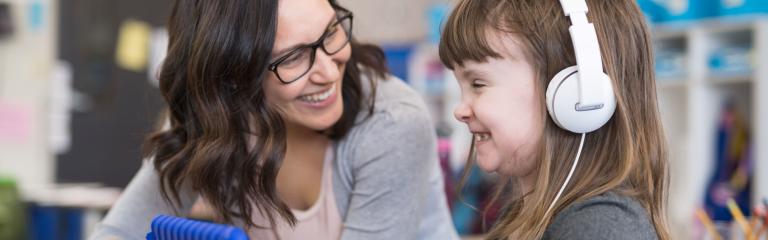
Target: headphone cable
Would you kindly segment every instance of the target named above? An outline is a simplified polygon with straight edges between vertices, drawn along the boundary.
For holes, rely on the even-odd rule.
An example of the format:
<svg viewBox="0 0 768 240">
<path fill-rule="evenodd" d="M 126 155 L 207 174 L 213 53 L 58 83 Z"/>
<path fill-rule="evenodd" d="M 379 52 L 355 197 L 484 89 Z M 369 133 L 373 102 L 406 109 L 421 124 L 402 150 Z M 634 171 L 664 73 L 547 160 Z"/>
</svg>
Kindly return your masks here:
<svg viewBox="0 0 768 240">
<path fill-rule="evenodd" d="M 576 157 L 573 163 L 568 175 L 553 201 L 545 213 L 545 216 L 551 211 L 555 204 L 559 199 L 565 188 L 569 182 L 574 172 L 579 160 L 583 146 L 585 138 L 586 133 L 582 133 L 580 142 Z"/>
</svg>

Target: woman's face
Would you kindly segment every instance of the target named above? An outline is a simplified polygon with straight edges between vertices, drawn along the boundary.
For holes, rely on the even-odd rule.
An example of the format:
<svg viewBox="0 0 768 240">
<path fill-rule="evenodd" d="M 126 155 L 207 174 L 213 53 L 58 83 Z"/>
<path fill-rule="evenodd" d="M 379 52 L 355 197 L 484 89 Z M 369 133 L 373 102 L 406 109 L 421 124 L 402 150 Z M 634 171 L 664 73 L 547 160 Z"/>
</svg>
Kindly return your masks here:
<svg viewBox="0 0 768 240">
<path fill-rule="evenodd" d="M 517 43 L 516 38 L 506 35 L 503 38 L 493 33 L 488 39 L 493 49 L 500 54 L 503 58 L 488 58 L 486 62 L 467 61 L 461 66 L 456 66 L 454 73 L 459 82 L 461 93 L 461 101 L 454 111 L 455 118 L 467 124 L 474 136 L 477 165 L 486 172 L 497 172 L 506 176 L 529 177 L 535 166 L 534 151 L 544 125 L 540 115 L 542 104 L 537 96 L 535 85 L 536 77 L 532 65 L 526 60 L 522 47 Z"/>
<path fill-rule="evenodd" d="M 330 55 L 320 48 L 315 49 L 314 61 L 310 61 L 311 48 L 304 48 L 306 54 L 293 54 L 303 51 L 291 51 L 299 47 L 308 45 L 317 41 L 325 34 L 327 46 L 343 40 L 347 36 L 337 21 L 337 15 L 335 11 L 327 0 L 280 0 L 278 10 L 277 32 L 270 63 L 273 63 L 285 56 L 292 55 L 277 66 L 280 76 L 271 71 L 264 83 L 265 94 L 268 102 L 275 105 L 280 110 L 287 125 L 291 128 L 301 128 L 318 131 L 327 129 L 335 124 L 340 118 L 343 112 L 343 102 L 341 93 L 343 76 L 346 62 L 350 59 L 351 49 L 350 44 L 343 45 L 339 44 L 340 49 L 335 53 Z M 296 80 L 285 85 L 281 80 L 286 81 Z M 335 50 L 326 48 L 329 52 Z M 306 73 L 301 75 L 307 69 Z"/>
</svg>

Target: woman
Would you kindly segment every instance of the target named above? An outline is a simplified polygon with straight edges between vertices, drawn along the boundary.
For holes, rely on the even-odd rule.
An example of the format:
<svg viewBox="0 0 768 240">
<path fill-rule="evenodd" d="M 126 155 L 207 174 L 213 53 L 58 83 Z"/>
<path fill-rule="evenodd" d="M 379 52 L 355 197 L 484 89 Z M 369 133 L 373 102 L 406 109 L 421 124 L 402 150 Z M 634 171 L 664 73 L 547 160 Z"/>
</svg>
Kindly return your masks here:
<svg viewBox="0 0 768 240">
<path fill-rule="evenodd" d="M 199 196 L 209 203 L 219 221 L 246 227 L 252 239 L 457 239 L 444 199 L 433 130 L 424 105 L 416 94 L 400 81 L 386 73 L 381 49 L 357 43 L 351 38 L 353 14 L 331 0 L 178 0 L 174 3 L 169 25 L 169 53 L 161 71 L 161 90 L 170 110 L 169 126 L 151 135 L 145 142 L 145 157 L 149 158 L 102 223 L 92 238 L 99 239 L 109 236 L 141 239 L 148 230 L 151 218 L 158 214 L 184 215 Z"/>
</svg>

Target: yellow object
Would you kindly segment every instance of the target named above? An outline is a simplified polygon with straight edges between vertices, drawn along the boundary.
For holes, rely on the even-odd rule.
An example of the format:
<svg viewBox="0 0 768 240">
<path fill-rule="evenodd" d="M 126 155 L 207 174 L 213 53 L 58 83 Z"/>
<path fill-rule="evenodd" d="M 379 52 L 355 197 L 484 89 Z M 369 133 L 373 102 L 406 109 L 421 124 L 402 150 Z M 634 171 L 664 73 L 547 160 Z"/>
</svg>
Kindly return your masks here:
<svg viewBox="0 0 768 240">
<path fill-rule="evenodd" d="M 150 25 L 141 21 L 129 19 L 122 23 L 120 29 L 118 37 L 116 57 L 116 63 L 121 67 L 125 69 L 138 72 L 142 72 L 146 69 L 148 60 L 149 41 L 151 30 Z"/>
<path fill-rule="evenodd" d="M 707 214 L 703 209 L 699 208 L 696 210 L 696 214 L 699 219 L 705 227 L 714 240 L 718 240 L 722 239 L 718 232 L 717 231 L 714 224 Z"/>
<path fill-rule="evenodd" d="M 747 236 L 747 239 L 751 239 L 752 231 L 747 220 L 741 211 L 739 207 L 733 199 L 728 199 L 727 204 L 728 207 L 731 213 L 741 227 L 743 231 Z"/>
<path fill-rule="evenodd" d="M 749 240 L 753 240 L 757 238 L 756 234 L 760 233 L 759 232 L 758 230 L 759 228 L 759 221 L 758 223 L 759 217 L 754 213 L 753 213 L 749 224 L 750 228 L 753 232 L 753 234 L 751 234 L 752 239 L 751 237 Z"/>
</svg>

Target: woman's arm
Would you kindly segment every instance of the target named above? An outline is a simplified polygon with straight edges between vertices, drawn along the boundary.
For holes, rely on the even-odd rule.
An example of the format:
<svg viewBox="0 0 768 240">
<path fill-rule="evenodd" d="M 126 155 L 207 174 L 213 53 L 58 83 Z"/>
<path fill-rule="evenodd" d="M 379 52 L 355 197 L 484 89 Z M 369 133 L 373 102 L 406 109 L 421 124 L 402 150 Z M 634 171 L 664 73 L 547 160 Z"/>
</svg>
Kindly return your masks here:
<svg viewBox="0 0 768 240">
<path fill-rule="evenodd" d="M 393 110 L 376 112 L 384 116 L 373 117 L 359 126 L 349 138 L 350 153 L 347 157 L 351 163 L 353 182 L 341 239 L 416 239 L 422 219 L 431 174 L 435 174 L 433 167 L 437 165 L 436 138 L 430 119 L 422 107 L 401 102 Z"/>
<path fill-rule="evenodd" d="M 182 189 L 180 193 L 182 204 L 181 208 L 174 212 L 174 207 L 164 200 L 161 194 L 159 186 L 159 177 L 153 165 L 150 161 L 144 161 L 141 168 L 121 195 L 119 199 L 112 207 L 106 216 L 89 238 L 94 240 L 99 239 L 145 239 L 146 235 L 149 230 L 150 224 L 153 217 L 160 214 L 173 215 L 184 215 L 193 204 L 197 196 L 188 189 Z"/>
</svg>

